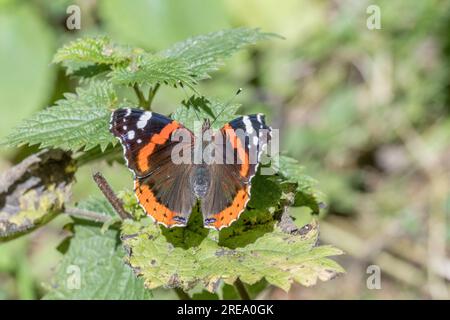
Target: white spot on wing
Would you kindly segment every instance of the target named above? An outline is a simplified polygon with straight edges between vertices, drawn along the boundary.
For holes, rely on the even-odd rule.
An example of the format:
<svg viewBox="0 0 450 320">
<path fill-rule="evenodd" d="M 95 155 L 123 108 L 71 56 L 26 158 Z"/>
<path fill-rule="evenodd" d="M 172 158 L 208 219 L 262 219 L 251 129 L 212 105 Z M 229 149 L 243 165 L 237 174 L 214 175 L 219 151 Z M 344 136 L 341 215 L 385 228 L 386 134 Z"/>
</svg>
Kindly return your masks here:
<svg viewBox="0 0 450 320">
<path fill-rule="evenodd" d="M 135 136 L 135 131 L 132 130 L 128 132 L 127 137 L 129 140 L 133 140 Z"/>
<path fill-rule="evenodd" d="M 260 129 L 263 128 L 263 124 L 262 115 L 260 112 L 258 115 L 257 113 L 257 119 L 260 125 Z"/>
<path fill-rule="evenodd" d="M 258 113 L 260 114 L 257 114 L 257 118 L 258 122 L 262 124 L 262 114 Z"/>
<path fill-rule="evenodd" d="M 258 144 L 258 142 L 259 140 L 257 136 L 253 136 L 253 143 L 256 147 Z"/>
<path fill-rule="evenodd" d="M 137 143 L 139 144 L 143 142 L 142 141 L 141 139 L 137 139 Z"/>
<path fill-rule="evenodd" d="M 123 130 L 127 130 L 127 126 L 123 126 Z"/>
<path fill-rule="evenodd" d="M 137 123 L 137 127 L 138 129 L 142 129 L 146 126 L 148 122 L 151 118 L 152 117 L 152 113 L 147 111 L 148 112 L 143 113 L 140 117 Z"/>
<path fill-rule="evenodd" d="M 245 129 L 248 134 L 249 134 L 253 133 L 254 129 L 253 128 L 249 117 L 248 116 L 244 116 L 243 119 L 243 121 L 245 125 Z"/>
</svg>

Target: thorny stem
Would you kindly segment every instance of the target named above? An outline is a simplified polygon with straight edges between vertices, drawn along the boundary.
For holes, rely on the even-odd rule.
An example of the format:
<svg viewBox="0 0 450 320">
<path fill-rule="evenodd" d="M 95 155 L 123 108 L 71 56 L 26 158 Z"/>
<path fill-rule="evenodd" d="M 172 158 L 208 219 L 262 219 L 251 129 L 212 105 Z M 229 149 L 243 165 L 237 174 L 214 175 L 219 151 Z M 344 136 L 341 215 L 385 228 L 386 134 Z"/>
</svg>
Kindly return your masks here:
<svg viewBox="0 0 450 320">
<path fill-rule="evenodd" d="M 192 300 L 190 296 L 184 291 L 180 288 L 174 288 L 174 290 L 180 300 Z"/>
<path fill-rule="evenodd" d="M 126 211 L 125 210 L 123 206 L 123 202 L 117 197 L 112 189 L 104 177 L 98 172 L 93 175 L 94 182 L 95 181 L 96 182 L 99 188 L 102 192 L 108 201 L 123 220 L 130 218 L 131 218 L 131 215 Z"/>
<path fill-rule="evenodd" d="M 242 300 L 251 300 L 250 296 L 245 286 L 239 278 L 235 281 L 234 285 L 238 293 Z"/>
</svg>

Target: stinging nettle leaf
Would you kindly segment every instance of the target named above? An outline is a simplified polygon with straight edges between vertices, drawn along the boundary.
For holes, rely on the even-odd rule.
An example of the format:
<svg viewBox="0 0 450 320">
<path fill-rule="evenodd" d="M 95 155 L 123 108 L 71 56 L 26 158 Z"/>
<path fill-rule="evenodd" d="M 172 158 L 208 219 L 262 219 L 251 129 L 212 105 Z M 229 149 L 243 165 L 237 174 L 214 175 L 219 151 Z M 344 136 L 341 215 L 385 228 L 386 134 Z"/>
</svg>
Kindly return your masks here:
<svg viewBox="0 0 450 320">
<path fill-rule="evenodd" d="M 164 57 L 181 58 L 188 62 L 191 73 L 196 75 L 196 79 L 200 79 L 209 78 L 209 73 L 218 69 L 222 64 L 224 59 L 229 57 L 242 48 L 248 45 L 254 44 L 259 41 L 277 37 L 275 34 L 261 32 L 259 29 L 240 28 L 224 30 L 190 38 L 184 41 L 177 43 L 170 48 L 161 52 Z"/>
<path fill-rule="evenodd" d="M 321 191 L 317 189 L 317 181 L 304 173 L 304 168 L 299 164 L 297 160 L 286 156 L 280 155 L 278 161 L 278 166 L 277 170 L 283 177 L 286 183 L 295 183 L 297 186 L 294 196 L 293 206 L 305 206 L 310 208 L 314 214 L 319 214 L 320 210 L 324 204 L 324 195 Z"/>
<path fill-rule="evenodd" d="M 97 108 L 107 108 L 111 109 L 117 105 L 118 99 L 117 95 L 112 85 L 106 82 L 99 82 L 92 82 L 88 87 L 84 88 L 77 88 L 75 93 L 65 93 L 64 95 L 65 99 L 59 100 L 56 103 L 57 106 L 70 106 L 74 107 Z"/>
<path fill-rule="evenodd" d="M 142 54 L 139 58 L 132 61 L 129 65 L 117 67 L 113 69 L 109 76 L 114 83 L 124 85 L 132 85 L 136 84 L 141 85 L 153 85 L 160 83 L 176 86 L 180 84 L 193 88 L 196 83 L 188 64 L 185 60 L 172 57 L 167 58 L 149 54 Z"/>
<path fill-rule="evenodd" d="M 41 148 L 51 147 L 74 151 L 81 149 L 88 150 L 98 146 L 103 150 L 111 143 L 115 144 L 115 140 L 108 130 L 111 111 L 117 104 L 117 97 L 113 89 L 112 85 L 102 82 L 92 82 L 86 89 L 82 88 L 78 89 L 76 94 L 70 93 L 65 94 L 65 99 L 57 101 L 55 106 L 45 109 L 26 120 L 20 125 L 5 139 L 5 143 L 10 146 L 18 146 L 26 144 L 33 145 L 39 144 Z"/>
<path fill-rule="evenodd" d="M 178 121 L 191 130 L 200 129 L 202 128 L 195 128 L 195 122 L 200 126 L 204 119 L 209 119 L 211 122 L 214 121 L 213 126 L 214 130 L 220 128 L 226 123 L 237 117 L 236 112 L 240 108 L 241 104 L 226 104 L 213 99 L 208 99 L 204 97 L 192 96 L 187 101 L 183 101 L 183 106 L 178 107 L 172 115 L 173 119 Z"/>
<path fill-rule="evenodd" d="M 61 63 L 68 68 L 69 73 L 71 74 L 84 67 L 87 67 L 95 65 L 116 65 L 124 63 L 130 60 L 134 53 L 131 48 L 119 45 L 114 43 L 107 37 L 97 37 L 95 38 L 82 38 L 71 42 L 58 50 L 53 59 L 53 63 Z M 140 49 L 135 49 L 135 51 L 140 52 Z"/>
<path fill-rule="evenodd" d="M 106 216 L 110 216 L 110 217 L 114 218 L 118 216 L 116 212 L 110 203 L 106 201 L 102 198 L 92 197 L 90 197 L 85 200 L 84 200 L 76 206 L 80 209 L 83 209 L 95 212 L 100 213 Z"/>
<path fill-rule="evenodd" d="M 188 86 L 195 91 L 193 87 L 200 79 L 210 78 L 208 73 L 218 69 L 226 58 L 246 46 L 264 40 L 277 36 L 269 33 L 264 33 L 257 29 L 243 28 L 236 28 L 197 36 L 176 44 L 170 48 L 157 54 L 150 54 L 139 48 L 132 48 L 114 43 L 107 37 L 87 38 L 79 39 L 68 44 L 58 50 L 54 57 L 53 62 L 63 64 L 66 68 L 68 73 L 84 78 L 89 78 L 107 72 L 114 83 L 125 85 L 152 85 L 160 83 L 176 86 L 180 84 Z"/>
<path fill-rule="evenodd" d="M 64 63 L 65 66 L 67 71 L 67 74 L 75 76 L 84 79 L 92 78 L 98 75 L 111 71 L 111 66 L 106 64 L 84 64 L 69 62 L 71 63 Z"/>
<path fill-rule="evenodd" d="M 306 286 L 314 285 L 318 279 L 325 281 L 344 271 L 337 263 L 327 257 L 342 254 L 341 250 L 328 246 L 322 246 L 316 247 L 318 233 L 317 224 L 313 223 L 307 226 L 307 232 L 300 234 L 287 234 L 277 227 L 271 232 L 266 233 L 247 246 L 232 249 L 220 246 L 215 238 L 217 232 L 211 232 L 199 245 L 185 248 L 172 245 L 161 232 L 160 228 L 153 224 L 146 226 L 130 220 L 124 222 L 122 229 L 122 237 L 125 247 L 130 254 L 126 259 L 138 275 L 142 276 L 146 286 L 150 289 L 161 287 L 180 287 L 187 291 L 200 283 L 210 292 L 215 292 L 220 282 L 223 281 L 228 284 L 233 284 L 237 278 L 248 284 L 253 284 L 264 278 L 270 283 L 287 291 L 294 281 Z"/>
<path fill-rule="evenodd" d="M 110 116 L 110 112 L 106 109 L 96 109 L 88 110 L 84 107 L 77 107 L 66 106 L 62 107 L 55 107 L 44 110 L 22 123 L 7 139 L 10 146 L 19 146 L 25 144 L 34 145 L 39 144 L 41 148 L 45 148 L 50 147 L 76 151 L 83 147 L 87 150 L 91 149 L 98 145 L 102 146 L 103 150 L 110 143 L 114 142 L 107 129 Z"/>
</svg>

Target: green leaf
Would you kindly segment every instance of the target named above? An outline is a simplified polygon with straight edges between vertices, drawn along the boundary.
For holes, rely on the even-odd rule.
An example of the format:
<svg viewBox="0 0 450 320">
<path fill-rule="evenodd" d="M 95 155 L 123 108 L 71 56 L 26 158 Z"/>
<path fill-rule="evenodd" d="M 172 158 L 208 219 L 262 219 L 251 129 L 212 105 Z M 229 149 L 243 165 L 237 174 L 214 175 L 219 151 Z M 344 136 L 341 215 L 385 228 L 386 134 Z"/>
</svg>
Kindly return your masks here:
<svg viewBox="0 0 450 320">
<path fill-rule="evenodd" d="M 57 106 L 77 107 L 94 108 L 104 108 L 108 109 L 114 108 L 117 104 L 118 99 L 115 91 L 112 85 L 106 82 L 92 82 L 88 87 L 84 88 L 76 88 L 76 94 L 70 93 L 65 93 L 65 99 L 60 100 L 56 102 Z"/>
<path fill-rule="evenodd" d="M 274 181 L 273 176 L 264 175 L 260 175 L 258 174 L 252 179 L 251 198 L 248 204 L 249 207 L 258 209 L 262 210 L 277 206 L 278 203 L 282 195 L 282 190 L 279 184 L 279 181 Z"/>
<path fill-rule="evenodd" d="M 109 216 L 114 218 L 118 216 L 116 212 L 110 203 L 102 198 L 100 199 L 96 197 L 91 197 L 78 204 L 78 208 L 87 210 L 103 214 L 104 215 Z"/>
<path fill-rule="evenodd" d="M 230 56 L 245 46 L 274 37 L 274 34 L 264 33 L 258 29 L 242 28 L 235 28 L 211 33 L 190 38 L 176 44 L 170 48 L 162 52 L 162 55 L 166 57 L 181 58 L 188 62 L 191 73 L 196 75 L 196 79 L 209 78 L 209 73 L 218 69 L 222 64 L 224 59 Z"/>
<path fill-rule="evenodd" d="M 83 69 L 87 69 L 91 72 L 90 77 L 93 71 L 96 74 L 101 71 L 105 71 L 108 66 L 118 65 L 129 62 L 135 53 L 143 51 L 139 49 L 132 50 L 132 48 L 121 46 L 112 42 L 108 37 L 98 37 L 96 38 L 82 38 L 71 42 L 58 50 L 53 59 L 53 63 L 61 63 L 68 69 L 68 73 L 72 74 L 85 75 Z M 99 64 L 100 66 L 100 70 L 96 69 Z"/>
<path fill-rule="evenodd" d="M 49 151 L 42 151 L 25 159 L 20 163 L 0 175 L 0 241 L 12 239 L 31 231 L 50 220 L 64 209 L 64 204 L 69 200 L 71 192 L 71 186 L 74 177 L 75 167 L 72 159 L 69 154 L 65 153 L 60 150 L 53 150 Z"/>
<path fill-rule="evenodd" d="M 242 214 L 239 219 L 235 222 L 230 227 L 222 229 L 219 234 L 219 245 L 225 247 L 233 249 L 239 247 L 243 247 L 256 241 L 259 237 L 263 236 L 267 233 L 273 232 L 275 226 L 277 222 L 274 218 L 272 213 L 267 209 L 251 209 L 247 208 Z"/>
<path fill-rule="evenodd" d="M 196 124 L 200 126 L 204 119 L 208 119 L 212 122 L 216 119 L 212 127 L 215 129 L 221 128 L 224 124 L 237 117 L 236 112 L 240 108 L 240 104 L 226 104 L 212 99 L 208 100 L 207 98 L 203 97 L 192 96 L 189 100 L 181 102 L 184 105 L 176 109 L 172 116 L 173 119 L 178 121 L 188 128 L 193 131 L 196 129 Z"/>
<path fill-rule="evenodd" d="M 141 85 L 153 85 L 158 83 L 162 83 L 174 86 L 179 85 L 181 83 L 191 88 L 195 85 L 196 82 L 192 76 L 192 73 L 187 62 L 181 59 L 171 57 L 167 58 L 149 54 L 143 54 L 128 65 L 115 68 L 110 74 L 111 80 L 115 83 L 123 85 L 132 85 L 136 84 Z"/>
<path fill-rule="evenodd" d="M 74 76 L 87 79 L 88 78 L 92 78 L 98 75 L 111 71 L 111 66 L 104 64 L 93 64 L 95 65 L 87 64 L 76 63 L 70 62 L 64 63 L 64 64 L 67 70 L 67 74 L 71 74 Z"/>
<path fill-rule="evenodd" d="M 305 206 L 310 208 L 314 214 L 318 214 L 323 206 L 325 196 L 321 191 L 317 189 L 317 181 L 304 173 L 305 169 L 299 164 L 297 160 L 286 156 L 280 155 L 278 161 L 278 171 L 283 177 L 286 183 L 294 183 L 297 185 L 296 192 L 294 196 L 293 206 Z"/>
<path fill-rule="evenodd" d="M 239 28 L 241 29 L 232 29 L 195 37 L 179 43 L 167 50 L 155 55 L 146 52 L 138 48 L 134 49 L 116 44 L 106 37 L 78 39 L 59 49 L 53 60 L 56 63 L 61 63 L 67 68 L 68 73 L 86 78 L 94 76 L 107 71 L 113 82 L 122 85 L 153 85 L 162 83 L 174 86 L 181 84 L 193 88 L 197 80 L 209 77 L 208 73 L 217 69 L 221 65 L 224 58 L 228 57 L 246 45 L 252 44 L 260 40 L 269 38 L 271 34 L 263 33 L 256 29 Z"/>
<path fill-rule="evenodd" d="M 57 102 L 55 106 L 46 109 L 26 120 L 13 131 L 6 139 L 5 143 L 11 146 L 18 146 L 26 144 L 32 145 L 39 144 L 41 148 L 50 147 L 76 151 L 83 147 L 86 151 L 99 145 L 103 151 L 110 143 L 115 143 L 115 139 L 111 135 L 108 130 L 111 111 L 109 111 L 117 105 L 117 97 L 111 85 L 104 82 L 92 82 L 86 89 L 78 88 L 76 94 L 69 93 L 65 95 L 65 99 Z"/>
<path fill-rule="evenodd" d="M 74 228 L 74 235 L 70 241 L 70 245 L 60 264 L 57 272 L 49 287 L 50 291 L 45 295 L 44 299 L 129 299 L 148 299 L 152 297 L 151 292 L 146 290 L 141 279 L 137 279 L 130 268 L 124 264 L 123 257 L 125 253 L 118 240 L 118 231 L 111 229 L 102 234 L 98 225 L 76 224 Z M 94 211 L 100 208 L 108 207 L 104 200 L 91 201 L 80 205 L 84 208 Z"/>
<path fill-rule="evenodd" d="M 187 291 L 200 283 L 210 292 L 215 292 L 221 280 L 230 285 L 238 278 L 248 284 L 253 284 L 264 278 L 270 283 L 287 291 L 294 281 L 306 286 L 314 285 L 318 279 L 325 281 L 344 271 L 339 265 L 327 257 L 341 254 L 341 251 L 330 246 L 322 246 L 316 247 L 318 233 L 317 224 L 313 223 L 306 227 L 307 232 L 300 234 L 289 234 L 276 227 L 273 232 L 269 232 L 258 238 L 252 243 L 245 246 L 232 249 L 220 246 L 217 241 L 217 232 L 211 232 L 198 245 L 185 248 L 173 245 L 155 224 L 144 225 L 127 219 L 122 226 L 122 238 L 125 246 L 130 254 L 126 259 L 138 275 L 143 277 L 146 286 L 151 289 L 163 286 L 168 287 L 180 287 Z"/>
</svg>

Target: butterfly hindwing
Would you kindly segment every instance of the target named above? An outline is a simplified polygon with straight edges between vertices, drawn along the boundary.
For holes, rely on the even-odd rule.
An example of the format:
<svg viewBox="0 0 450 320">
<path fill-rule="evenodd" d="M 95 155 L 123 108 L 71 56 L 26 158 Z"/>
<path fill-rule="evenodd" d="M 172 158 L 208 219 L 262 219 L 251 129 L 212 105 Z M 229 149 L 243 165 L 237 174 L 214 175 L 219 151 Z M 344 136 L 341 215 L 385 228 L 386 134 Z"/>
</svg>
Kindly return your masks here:
<svg viewBox="0 0 450 320">
<path fill-rule="evenodd" d="M 154 174 L 142 179 L 135 179 L 135 191 L 141 205 L 147 213 L 153 217 L 157 221 L 167 227 L 180 226 L 185 226 L 187 223 L 196 199 L 191 191 L 189 187 L 189 178 L 192 167 L 187 166 L 183 169 L 183 165 L 178 165 L 171 168 L 170 174 L 166 175 L 166 168 L 161 169 L 158 173 Z"/>
</svg>

